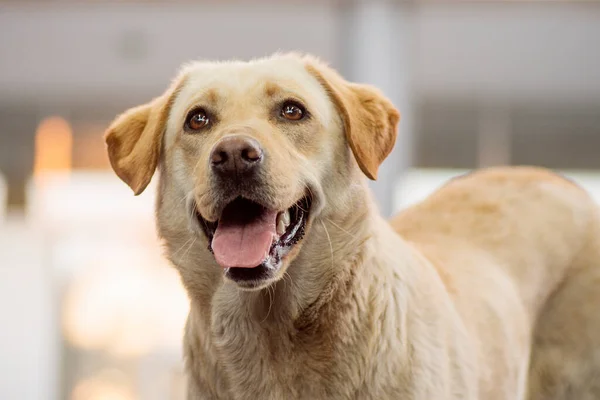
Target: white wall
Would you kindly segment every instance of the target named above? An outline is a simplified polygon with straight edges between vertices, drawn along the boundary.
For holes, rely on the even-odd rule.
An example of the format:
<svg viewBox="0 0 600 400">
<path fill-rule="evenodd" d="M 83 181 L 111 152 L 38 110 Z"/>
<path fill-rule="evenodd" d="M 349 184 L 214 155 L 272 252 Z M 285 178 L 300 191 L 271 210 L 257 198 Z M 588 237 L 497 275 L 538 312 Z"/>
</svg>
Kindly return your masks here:
<svg viewBox="0 0 600 400">
<path fill-rule="evenodd" d="M 113 97 L 116 89 L 124 98 L 152 95 L 163 89 L 182 61 L 197 58 L 246 58 L 267 54 L 280 49 L 300 49 L 321 55 L 335 64 L 339 62 L 340 43 L 346 39 L 339 30 L 335 3 L 316 2 L 264 2 L 260 4 L 241 2 L 221 4 L 214 2 L 179 2 L 175 4 L 138 3 L 110 4 L 11 3 L 0 7 L 0 100 L 6 96 L 47 96 L 57 102 L 63 94 L 91 97 L 104 95 Z M 600 100 L 600 4 L 580 2 L 481 2 L 424 2 L 413 5 L 414 30 L 413 79 L 421 94 L 441 96 L 470 96 L 489 95 L 563 101 Z M 131 47 L 138 57 L 123 55 Z"/>
<path fill-rule="evenodd" d="M 181 63 L 197 58 L 218 59 L 235 57 L 246 58 L 266 55 L 275 51 L 300 49 L 318 54 L 328 58 L 335 58 L 335 28 L 332 24 L 332 8 L 317 2 L 300 5 L 262 4 L 206 4 L 189 2 L 165 5 L 148 3 L 144 4 L 127 3 L 123 4 L 13 4 L 0 6 L 0 97 L 42 96 L 59 101 L 63 93 L 88 97 L 110 95 L 113 99 L 115 91 L 125 98 L 136 94 L 156 95 L 165 89 Z M 126 56 L 130 49 L 136 56 Z"/>
<path fill-rule="evenodd" d="M 474 2 L 426 3 L 420 7 L 415 22 L 415 31 L 418 68 L 415 68 L 419 89 L 430 95 L 451 96 L 497 96 L 508 99 L 521 98 L 525 100 L 561 102 L 600 100 L 600 3 L 596 2 L 542 2 Z"/>
</svg>

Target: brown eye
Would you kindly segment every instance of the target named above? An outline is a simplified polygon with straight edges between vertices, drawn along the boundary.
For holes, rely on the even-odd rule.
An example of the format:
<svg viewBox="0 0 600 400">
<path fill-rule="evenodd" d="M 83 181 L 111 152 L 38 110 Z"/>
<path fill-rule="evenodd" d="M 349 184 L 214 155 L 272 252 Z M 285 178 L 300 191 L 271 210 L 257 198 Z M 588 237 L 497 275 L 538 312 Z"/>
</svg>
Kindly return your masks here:
<svg viewBox="0 0 600 400">
<path fill-rule="evenodd" d="M 190 112 L 186 120 L 186 127 L 190 130 L 194 131 L 198 131 L 204 128 L 209 125 L 210 121 L 208 116 L 205 111 L 201 109 L 197 109 Z"/>
<path fill-rule="evenodd" d="M 283 105 L 281 113 L 285 119 L 296 121 L 303 118 L 305 114 L 305 110 L 299 105 L 292 102 L 287 102 Z"/>
</svg>

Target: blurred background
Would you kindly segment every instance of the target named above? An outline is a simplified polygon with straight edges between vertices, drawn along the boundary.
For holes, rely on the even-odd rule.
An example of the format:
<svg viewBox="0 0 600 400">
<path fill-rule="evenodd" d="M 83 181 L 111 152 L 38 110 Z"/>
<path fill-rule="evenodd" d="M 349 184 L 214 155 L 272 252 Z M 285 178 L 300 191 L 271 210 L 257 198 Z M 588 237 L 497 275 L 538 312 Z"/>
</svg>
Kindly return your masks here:
<svg viewBox="0 0 600 400">
<path fill-rule="evenodd" d="M 134 1 L 0 0 L 0 319 L 0 398 L 7 400 L 86 400 L 183 399 L 184 389 L 180 343 L 189 302 L 174 271 L 163 259 L 153 225 L 153 186 L 137 199 L 110 171 L 102 139 L 103 131 L 117 113 L 162 93 L 182 62 L 192 59 L 254 58 L 280 50 L 300 50 L 318 55 L 340 70 L 348 79 L 376 84 L 391 98 L 403 114 L 397 146 L 383 168 L 380 180 L 372 185 L 383 212 L 388 215 L 426 196 L 448 178 L 476 167 L 505 164 L 533 164 L 553 168 L 576 180 L 600 200 L 600 3 L 577 1 L 362 1 L 340 0 Z"/>
</svg>

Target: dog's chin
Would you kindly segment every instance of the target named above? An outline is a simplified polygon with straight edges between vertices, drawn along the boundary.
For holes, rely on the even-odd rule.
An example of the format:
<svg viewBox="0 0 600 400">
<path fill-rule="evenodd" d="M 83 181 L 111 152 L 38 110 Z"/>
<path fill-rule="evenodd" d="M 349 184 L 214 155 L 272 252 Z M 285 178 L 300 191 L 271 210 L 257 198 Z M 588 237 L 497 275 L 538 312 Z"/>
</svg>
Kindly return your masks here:
<svg viewBox="0 0 600 400">
<path fill-rule="evenodd" d="M 289 260 L 286 259 L 281 261 L 278 266 L 272 267 L 265 265 L 265 263 L 253 268 L 228 268 L 224 270 L 224 278 L 236 284 L 239 289 L 247 291 L 252 291 L 261 290 L 268 287 L 281 279 L 287 266 Z"/>
<path fill-rule="evenodd" d="M 268 207 L 257 202 L 243 197 L 238 197 L 223 207 L 222 214 L 216 222 L 210 222 L 205 219 L 196 206 L 193 210 L 194 221 L 208 240 L 208 248 L 215 257 L 215 261 L 220 262 L 213 248 L 213 242 L 218 231 L 220 224 L 237 229 L 249 229 L 248 227 L 265 218 L 265 215 L 276 216 L 274 223 L 276 229 L 273 233 L 270 246 L 265 249 L 265 254 L 261 261 L 254 266 L 243 260 L 246 264 L 242 266 L 228 265 L 222 265 L 224 278 L 236 284 L 239 289 L 250 291 L 264 289 L 282 278 L 288 266 L 300 249 L 304 237 L 310 226 L 313 201 L 312 196 L 306 195 L 289 208 L 279 212 L 269 211 Z"/>
</svg>

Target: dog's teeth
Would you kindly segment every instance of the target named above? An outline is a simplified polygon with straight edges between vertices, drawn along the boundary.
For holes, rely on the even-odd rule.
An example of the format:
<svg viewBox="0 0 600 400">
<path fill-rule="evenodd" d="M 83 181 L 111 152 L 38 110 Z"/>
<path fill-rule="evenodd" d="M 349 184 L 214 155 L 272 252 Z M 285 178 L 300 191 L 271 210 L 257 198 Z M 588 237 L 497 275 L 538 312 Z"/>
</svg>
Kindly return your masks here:
<svg viewBox="0 0 600 400">
<path fill-rule="evenodd" d="M 283 222 L 286 227 L 289 226 L 290 222 L 290 217 L 289 210 L 287 210 L 282 213 L 282 218 Z"/>
<path fill-rule="evenodd" d="M 280 218 L 278 218 L 277 226 L 276 231 L 277 229 L 277 234 L 281 236 L 282 235 L 285 233 L 286 227 L 284 224 L 282 219 Z"/>
<path fill-rule="evenodd" d="M 282 212 L 277 215 L 276 226 L 277 234 L 281 236 L 285 232 L 287 228 L 290 223 L 290 218 L 289 211 L 287 210 L 283 212 Z"/>
</svg>

